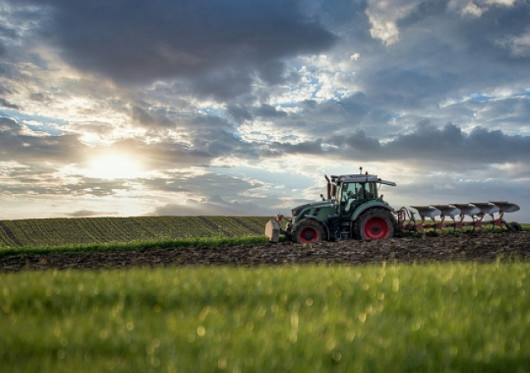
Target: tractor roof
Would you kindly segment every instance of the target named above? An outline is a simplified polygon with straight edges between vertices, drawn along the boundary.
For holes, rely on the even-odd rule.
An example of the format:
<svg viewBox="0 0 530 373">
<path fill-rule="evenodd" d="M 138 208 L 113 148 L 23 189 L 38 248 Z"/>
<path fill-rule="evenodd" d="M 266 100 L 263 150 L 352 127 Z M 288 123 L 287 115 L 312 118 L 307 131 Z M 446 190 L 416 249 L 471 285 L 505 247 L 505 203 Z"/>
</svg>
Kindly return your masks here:
<svg viewBox="0 0 530 373">
<path fill-rule="evenodd" d="M 332 180 L 337 182 L 337 184 L 344 183 L 350 183 L 354 182 L 358 183 L 369 182 L 375 182 L 392 186 L 396 186 L 396 183 L 390 181 L 386 181 L 379 178 L 375 175 L 369 174 L 353 174 L 349 175 L 344 175 L 336 176 L 332 175 L 331 178 Z"/>
</svg>

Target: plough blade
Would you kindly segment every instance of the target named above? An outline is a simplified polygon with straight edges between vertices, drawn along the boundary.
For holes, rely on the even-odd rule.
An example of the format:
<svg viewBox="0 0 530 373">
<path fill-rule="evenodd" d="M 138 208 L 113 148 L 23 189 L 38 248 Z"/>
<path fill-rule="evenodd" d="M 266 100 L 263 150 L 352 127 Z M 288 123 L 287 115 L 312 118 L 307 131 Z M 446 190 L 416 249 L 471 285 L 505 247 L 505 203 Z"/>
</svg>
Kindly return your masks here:
<svg viewBox="0 0 530 373">
<path fill-rule="evenodd" d="M 432 219 L 440 215 L 441 211 L 436 208 L 432 206 L 410 206 L 413 208 L 417 210 L 421 218 L 430 218 Z"/>
<path fill-rule="evenodd" d="M 475 205 L 471 204 L 467 203 L 469 204 L 455 204 L 453 205 L 461 210 L 461 215 L 467 216 L 471 216 L 471 217 L 480 213 L 481 212 L 480 208 L 476 207 Z"/>
<path fill-rule="evenodd" d="M 435 205 L 433 206 L 441 211 L 441 212 L 440 216 L 445 217 L 449 217 L 453 219 L 457 216 L 460 215 L 461 211 L 460 209 L 453 205 Z"/>
<path fill-rule="evenodd" d="M 499 212 L 500 210 L 499 206 L 496 205 L 490 202 L 482 203 L 472 202 L 474 203 L 471 203 L 480 209 L 482 214 L 487 214 L 492 215 L 495 213 Z"/>
<path fill-rule="evenodd" d="M 476 202 L 464 204 L 433 205 L 423 206 L 410 206 L 417 211 L 421 219 L 420 223 L 415 221 L 415 213 L 403 207 L 398 212 L 398 225 L 401 229 L 416 231 L 424 235 L 426 229 L 432 229 L 435 233 L 438 228 L 442 234 L 445 228 L 453 228 L 453 234 L 458 229 L 463 231 L 464 227 L 468 226 L 472 227 L 473 231 L 477 228 L 481 231 L 483 230 L 483 225 L 491 225 L 492 231 L 496 226 L 502 229 L 504 227 L 508 230 L 518 230 L 519 226 L 514 223 L 508 224 L 504 219 L 504 214 L 518 211 L 520 208 L 516 204 L 504 201 L 491 201 L 487 202 Z M 482 221 L 486 215 L 492 216 L 490 221 Z M 426 223 L 426 219 L 430 219 L 433 223 Z M 446 223 L 446 218 L 452 219 Z M 499 214 L 496 219 L 494 214 Z M 407 223 L 406 220 L 407 215 L 409 219 Z M 439 217 L 439 222 L 435 219 Z"/>
<path fill-rule="evenodd" d="M 515 212 L 520 210 L 520 208 L 518 205 L 504 201 L 495 201 L 497 202 L 490 201 L 490 203 L 492 203 L 498 206 L 501 212 L 510 213 Z"/>
</svg>

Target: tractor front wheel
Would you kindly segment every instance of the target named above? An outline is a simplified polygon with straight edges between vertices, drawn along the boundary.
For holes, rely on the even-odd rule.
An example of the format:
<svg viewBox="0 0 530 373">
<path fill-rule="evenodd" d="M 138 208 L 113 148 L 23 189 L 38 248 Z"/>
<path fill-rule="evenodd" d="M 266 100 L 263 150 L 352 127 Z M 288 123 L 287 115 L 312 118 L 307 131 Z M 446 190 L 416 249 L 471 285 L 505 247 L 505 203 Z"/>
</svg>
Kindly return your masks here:
<svg viewBox="0 0 530 373">
<path fill-rule="evenodd" d="M 325 240 L 324 234 L 324 230 L 321 224 L 314 220 L 310 219 L 302 219 L 293 227 L 293 231 L 292 238 L 294 242 L 301 243 L 313 243 Z"/>
<path fill-rule="evenodd" d="M 393 237 L 394 233 L 395 220 L 390 211 L 380 208 L 372 208 L 363 213 L 357 220 L 354 225 L 354 233 L 357 238 L 363 240 L 371 240 L 384 239 Z"/>
</svg>

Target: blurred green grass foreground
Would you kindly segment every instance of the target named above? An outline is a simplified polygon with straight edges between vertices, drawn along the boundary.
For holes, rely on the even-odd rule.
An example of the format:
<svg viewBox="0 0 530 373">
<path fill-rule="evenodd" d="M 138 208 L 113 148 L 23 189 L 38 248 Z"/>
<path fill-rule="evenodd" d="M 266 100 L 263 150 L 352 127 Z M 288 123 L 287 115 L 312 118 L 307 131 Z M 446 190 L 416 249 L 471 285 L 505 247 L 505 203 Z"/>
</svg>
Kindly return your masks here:
<svg viewBox="0 0 530 373">
<path fill-rule="evenodd" d="M 0 370 L 6 372 L 91 372 L 108 371 L 147 372 L 151 371 L 176 372 L 279 372 L 356 371 L 389 372 L 429 371 L 526 372 L 530 370 L 530 263 L 460 264 L 447 264 L 350 267 L 342 266 L 298 266 L 251 268 L 216 267 L 112 270 L 108 271 L 49 271 L 0 274 Z"/>
</svg>

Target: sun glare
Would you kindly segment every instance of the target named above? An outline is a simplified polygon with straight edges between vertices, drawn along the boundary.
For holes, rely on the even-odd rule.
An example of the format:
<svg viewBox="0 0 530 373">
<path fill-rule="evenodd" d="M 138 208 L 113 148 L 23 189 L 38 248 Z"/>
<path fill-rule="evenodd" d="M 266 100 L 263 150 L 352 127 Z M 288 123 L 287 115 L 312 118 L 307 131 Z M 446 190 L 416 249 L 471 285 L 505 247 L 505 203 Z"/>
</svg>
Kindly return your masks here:
<svg viewBox="0 0 530 373">
<path fill-rule="evenodd" d="M 90 177 L 104 179 L 129 179 L 141 177 L 143 173 L 143 170 L 140 162 L 132 156 L 126 154 L 110 153 L 97 155 L 91 159 L 86 174 Z"/>
</svg>

